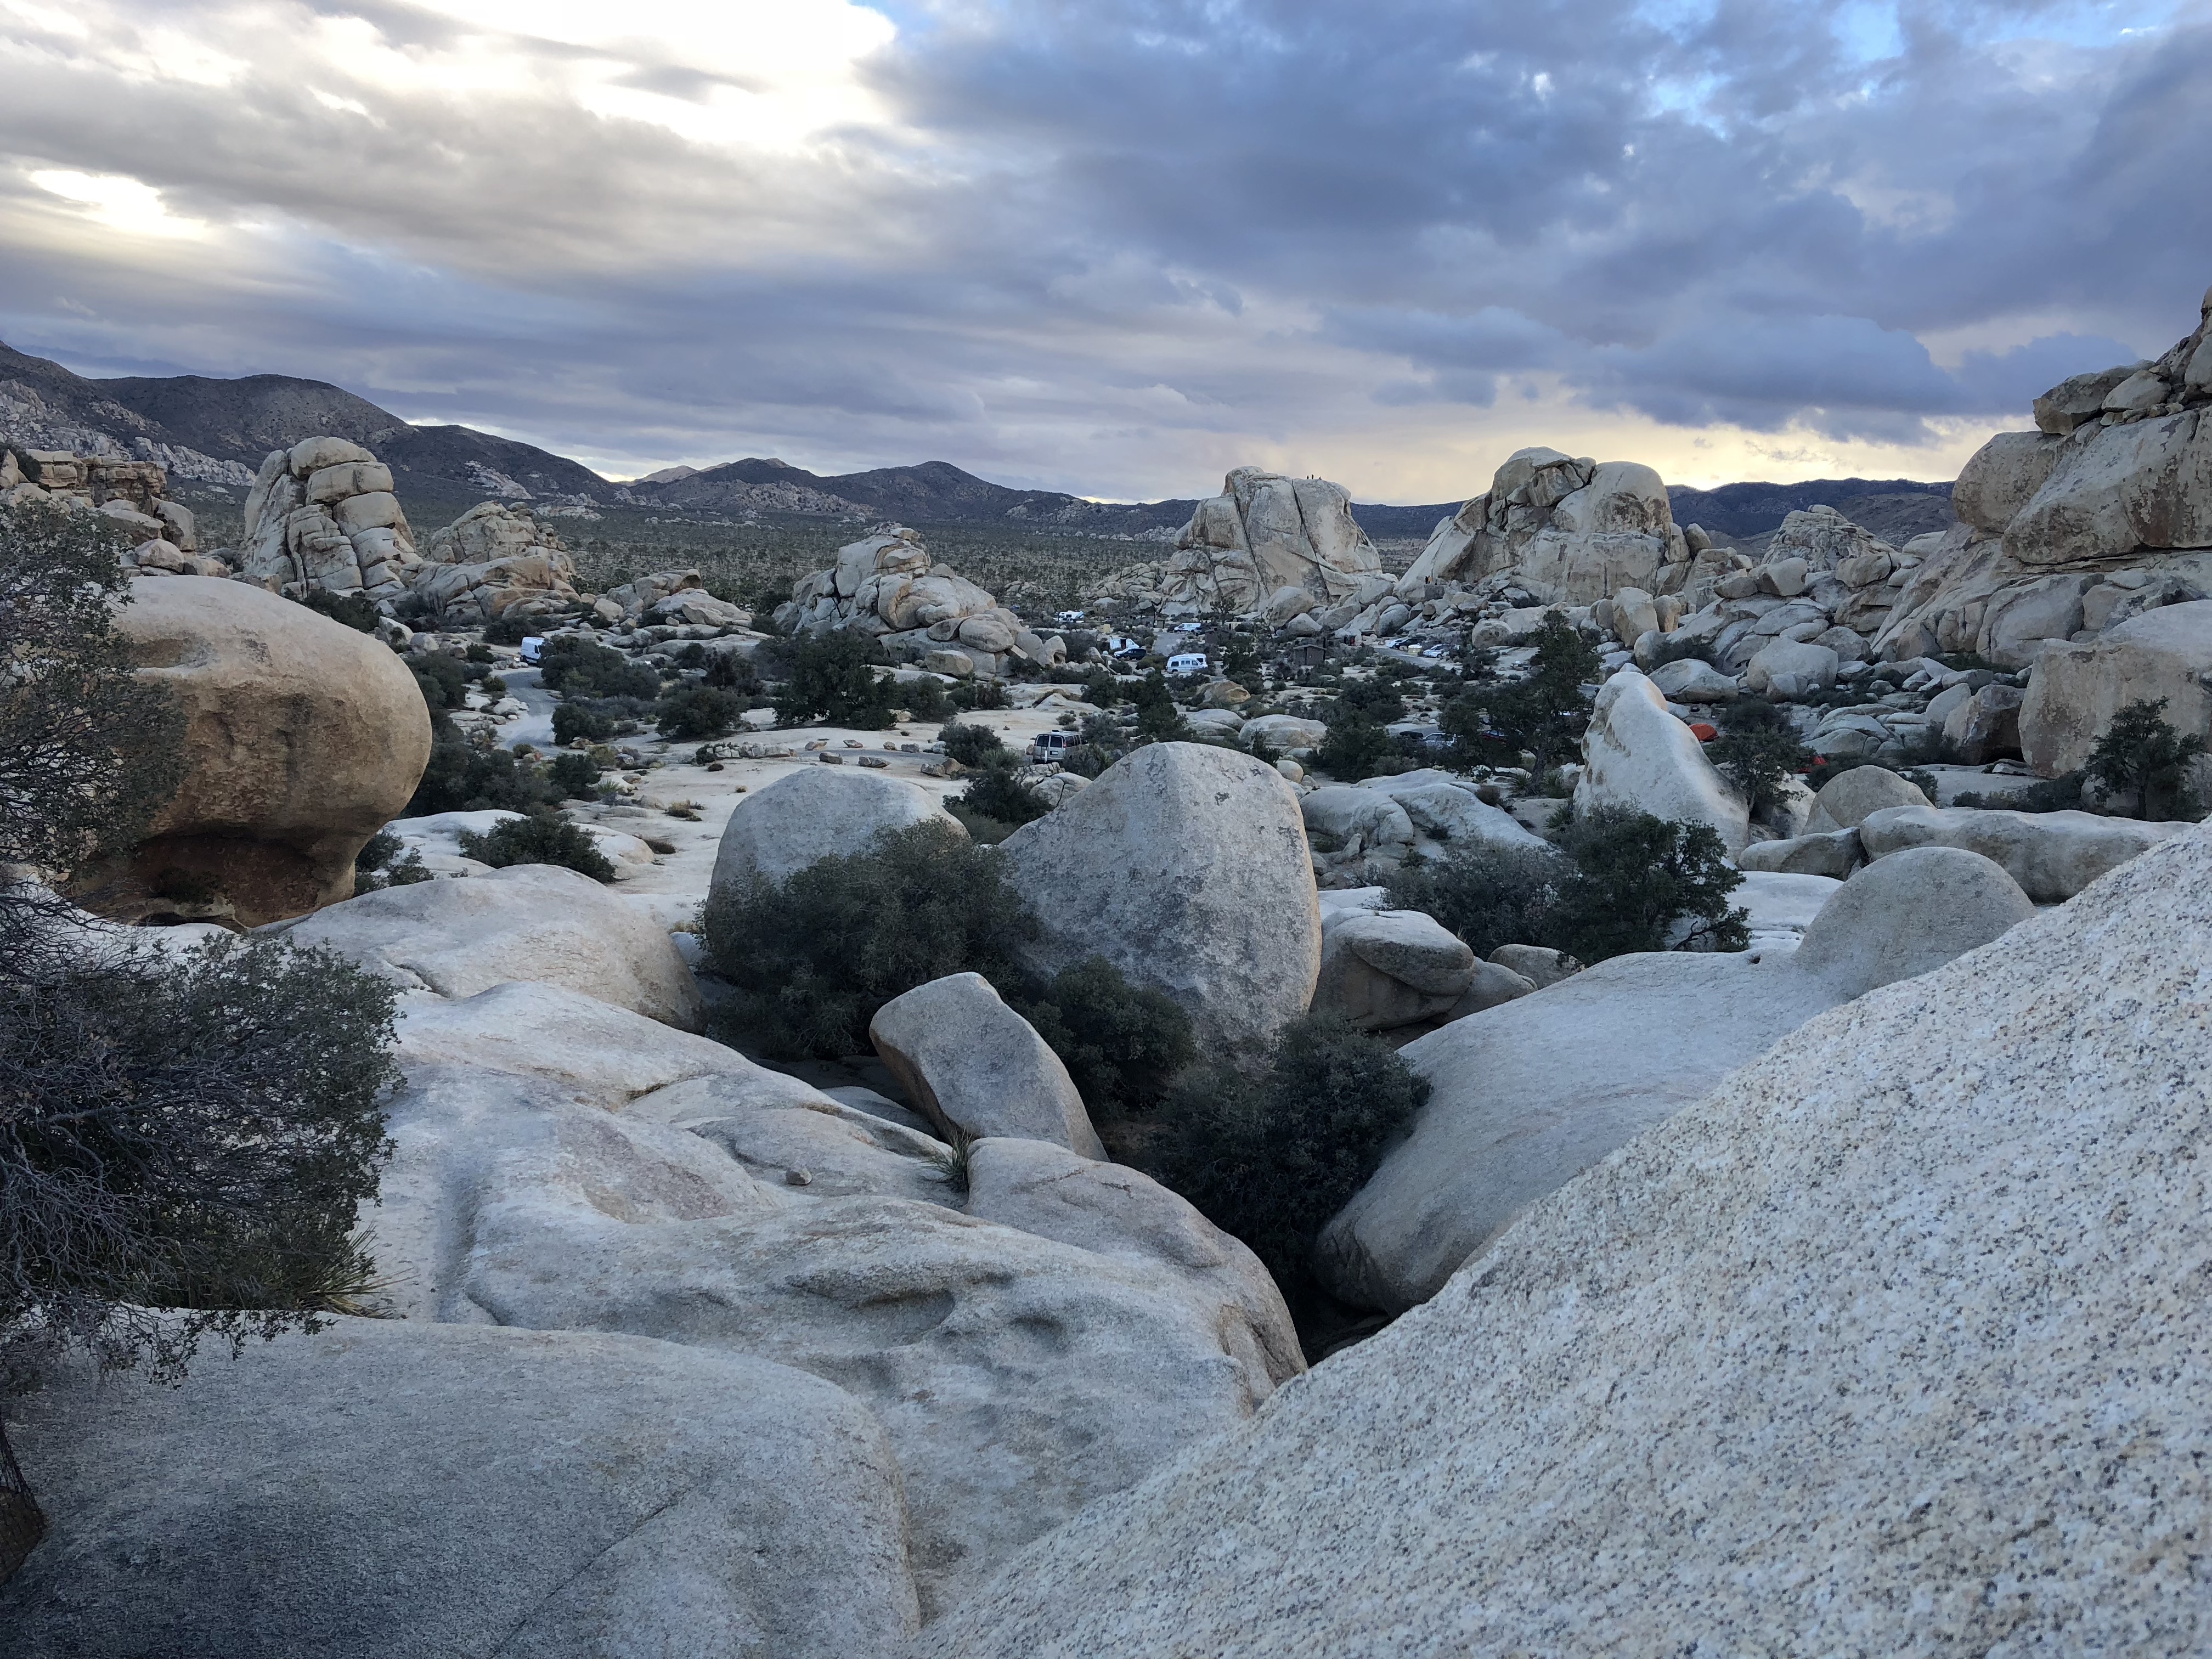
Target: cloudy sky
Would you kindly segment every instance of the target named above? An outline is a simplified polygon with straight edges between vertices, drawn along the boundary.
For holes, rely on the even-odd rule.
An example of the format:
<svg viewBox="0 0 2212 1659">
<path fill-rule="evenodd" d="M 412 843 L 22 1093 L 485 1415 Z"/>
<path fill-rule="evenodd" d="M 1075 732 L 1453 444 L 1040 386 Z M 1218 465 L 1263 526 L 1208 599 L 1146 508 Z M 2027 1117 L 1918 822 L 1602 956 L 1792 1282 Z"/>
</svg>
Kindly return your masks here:
<svg viewBox="0 0 2212 1659">
<path fill-rule="evenodd" d="M 616 475 L 769 453 L 821 471 L 945 458 L 1000 481 L 1124 499 L 1206 493 L 1226 466 L 1253 462 L 1338 478 L 1367 501 L 1462 498 L 1522 444 L 1652 462 L 1674 483 L 1863 474 L 1940 478 L 2063 374 L 2159 351 L 2192 326 L 2212 269 L 2212 0 L 0 0 L 0 338 L 88 374 L 284 373 L 337 381 L 414 420 L 460 421 L 545 445 Z"/>
</svg>

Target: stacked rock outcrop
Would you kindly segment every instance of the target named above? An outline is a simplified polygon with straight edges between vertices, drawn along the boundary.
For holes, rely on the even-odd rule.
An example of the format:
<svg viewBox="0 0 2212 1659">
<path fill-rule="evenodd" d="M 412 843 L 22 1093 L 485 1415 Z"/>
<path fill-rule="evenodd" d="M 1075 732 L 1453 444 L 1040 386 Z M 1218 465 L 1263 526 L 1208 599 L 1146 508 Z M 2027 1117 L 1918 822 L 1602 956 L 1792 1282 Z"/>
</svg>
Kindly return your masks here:
<svg viewBox="0 0 2212 1659">
<path fill-rule="evenodd" d="M 1382 568 L 1378 551 L 1352 516 L 1349 493 L 1341 486 L 1317 477 L 1292 478 L 1252 466 L 1229 471 L 1219 495 L 1200 502 L 1176 541 L 1177 551 L 1161 574 L 1158 592 L 1163 609 L 1172 613 L 1219 610 L 1246 615 L 1275 604 L 1290 589 L 1314 604 L 1328 605 L 1352 597 Z"/>
<path fill-rule="evenodd" d="M 2204 597 L 2212 587 L 2212 292 L 2206 293 L 2198 327 L 2160 358 L 2071 378 L 2034 401 L 2035 430 L 1998 434 L 1968 461 L 1954 491 L 1960 525 L 1926 548 L 1924 562 L 1901 589 L 1875 647 L 1889 657 L 1971 650 L 2010 667 L 2029 664 L 2048 641 L 2085 641 L 2143 611 Z"/>
<path fill-rule="evenodd" d="M 126 563 L 151 574 L 228 576 L 230 568 L 222 559 L 200 556 L 194 514 L 185 505 L 167 498 L 167 474 L 161 466 L 151 461 L 33 449 L 0 449 L 0 502 L 46 501 L 67 509 L 92 508 L 121 529 L 127 538 Z"/>
<path fill-rule="evenodd" d="M 465 624 L 509 615 L 537 618 L 572 608 L 583 599 L 575 585 L 576 569 L 573 557 L 556 533 L 538 525 L 526 507 L 487 501 L 430 535 L 421 566 L 413 572 L 414 594 L 423 607 L 444 621 Z"/>
<path fill-rule="evenodd" d="M 1690 577 L 1693 554 L 1686 535 L 1675 526 L 1664 484 L 1654 469 L 1633 462 L 1598 462 L 1537 446 L 1518 451 L 1497 470 L 1491 489 L 1438 525 L 1423 553 L 1395 586 L 1400 599 L 1419 600 L 1431 583 L 1473 584 L 1507 574 L 1541 603 L 1590 604 L 1628 586 L 1664 594 L 1679 592 Z"/>
<path fill-rule="evenodd" d="M 965 658 L 970 672 L 1000 673 L 1009 655 L 1047 664 L 1066 660 L 1065 643 L 1039 637 L 991 594 L 942 563 L 933 563 L 918 532 L 895 526 L 841 548 L 836 565 L 795 583 L 792 599 L 773 613 L 782 630 L 818 635 L 848 629 L 876 637 L 893 654 L 957 673 L 959 666 L 929 660 L 937 653 Z"/>
<path fill-rule="evenodd" d="M 318 591 L 338 594 L 361 593 L 386 605 L 404 594 L 422 562 L 411 529 L 394 491 L 392 473 L 369 451 L 349 441 L 321 435 L 267 456 L 245 501 L 241 575 L 247 580 L 296 599 Z"/>
</svg>

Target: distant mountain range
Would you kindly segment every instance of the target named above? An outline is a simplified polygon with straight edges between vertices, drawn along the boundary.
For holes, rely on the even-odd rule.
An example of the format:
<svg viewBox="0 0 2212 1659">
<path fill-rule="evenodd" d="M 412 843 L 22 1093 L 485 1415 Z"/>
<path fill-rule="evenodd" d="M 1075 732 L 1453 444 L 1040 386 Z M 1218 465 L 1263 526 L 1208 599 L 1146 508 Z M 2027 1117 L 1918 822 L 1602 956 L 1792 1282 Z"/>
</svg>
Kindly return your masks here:
<svg viewBox="0 0 2212 1659">
<path fill-rule="evenodd" d="M 1165 540 L 1187 522 L 1198 502 L 1188 498 L 1136 504 L 1099 503 L 1060 492 L 1018 489 L 993 483 L 942 460 L 841 475 L 816 475 L 772 457 L 740 459 L 702 469 L 673 467 L 629 483 L 615 483 L 559 454 L 459 425 L 416 426 L 358 396 L 324 382 L 267 374 L 231 380 L 195 376 L 89 379 L 0 343 L 0 439 L 31 447 L 130 454 L 160 461 L 181 478 L 237 486 L 249 482 L 268 452 L 323 433 L 361 442 L 392 469 L 402 501 L 441 511 L 486 497 L 703 513 L 782 513 L 918 524 L 950 523 Z M 1783 484 L 1735 483 L 1711 490 L 1669 488 L 1676 520 L 1700 523 L 1723 541 L 1759 536 L 1778 527 L 1788 512 L 1824 501 L 1893 542 L 1950 523 L 1949 483 L 1850 479 Z M 1355 519 L 1376 540 L 1422 539 L 1460 502 L 1417 506 L 1354 504 Z"/>
</svg>

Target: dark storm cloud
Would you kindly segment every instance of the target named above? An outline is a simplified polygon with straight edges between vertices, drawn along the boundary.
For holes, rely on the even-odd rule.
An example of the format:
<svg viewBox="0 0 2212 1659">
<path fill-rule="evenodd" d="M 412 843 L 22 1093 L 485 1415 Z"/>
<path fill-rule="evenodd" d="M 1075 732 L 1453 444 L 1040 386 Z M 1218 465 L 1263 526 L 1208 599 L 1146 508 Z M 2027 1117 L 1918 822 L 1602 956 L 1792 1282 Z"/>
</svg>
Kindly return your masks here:
<svg viewBox="0 0 2212 1659">
<path fill-rule="evenodd" d="M 885 110 L 783 149 L 706 141 L 678 127 L 580 109 L 572 77 L 619 59 L 604 83 L 707 114 L 774 74 L 690 52 L 685 30 L 586 47 L 463 23 L 435 4 L 329 7 L 266 0 L 201 9 L 108 0 L 95 38 L 21 21 L 1 90 L 0 337 L 93 368 L 292 372 L 338 380 L 418 418 L 465 419 L 617 462 L 776 449 L 828 466 L 945 456 L 1017 481 L 1131 494 L 1186 492 L 1255 445 L 1346 440 L 1377 418 L 1539 406 L 1888 445 L 1928 443 L 1960 422 L 2017 420 L 2033 393 L 2066 374 L 2159 349 L 2189 325 L 2212 267 L 2212 5 L 2193 0 L 2124 36 L 2108 9 L 2012 3 L 1869 7 L 1743 0 L 1695 4 L 1132 0 L 893 9 L 900 35 L 858 70 Z M 124 257 L 50 234 L 40 169 L 130 176 L 216 232 Z M 231 64 L 198 77 L 143 73 L 179 20 Z M 419 68 L 474 50 L 500 71 L 459 89 Z"/>
</svg>

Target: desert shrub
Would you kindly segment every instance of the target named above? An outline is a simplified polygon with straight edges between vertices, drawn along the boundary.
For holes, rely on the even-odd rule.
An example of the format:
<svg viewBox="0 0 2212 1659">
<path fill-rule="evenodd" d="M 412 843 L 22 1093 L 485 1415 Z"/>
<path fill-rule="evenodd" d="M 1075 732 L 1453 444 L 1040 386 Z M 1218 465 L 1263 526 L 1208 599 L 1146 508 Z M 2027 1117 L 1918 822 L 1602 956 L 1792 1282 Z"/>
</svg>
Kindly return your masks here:
<svg viewBox="0 0 2212 1659">
<path fill-rule="evenodd" d="M 1480 957 L 1507 944 L 1547 944 L 1553 933 L 1552 914 L 1571 866 L 1561 854 L 1540 848 L 1497 846 L 1471 841 L 1452 848 L 1444 857 L 1401 870 L 1388 886 L 1387 901 L 1390 908 L 1424 911 L 1466 942 Z"/>
<path fill-rule="evenodd" d="M 520 617 L 501 616 L 488 620 L 483 628 L 483 638 L 487 644 L 513 647 L 520 645 L 524 639 L 531 635 L 531 625 Z"/>
<path fill-rule="evenodd" d="M 913 719 L 922 721 L 944 720 L 952 711 L 953 706 L 942 684 L 932 675 L 923 674 L 898 684 L 897 695 L 905 709 Z"/>
<path fill-rule="evenodd" d="M 557 797 L 540 771 L 507 749 L 475 747 L 441 718 L 434 718 L 432 751 L 417 787 L 402 816 L 416 817 L 455 811 L 507 810 L 526 812 L 551 805 Z"/>
<path fill-rule="evenodd" d="M 181 777 L 181 721 L 166 690 L 134 678 L 127 643 L 115 624 L 116 609 L 130 601 L 128 572 L 120 561 L 118 532 L 102 515 L 64 513 L 43 502 L 0 507 L 0 659 L 8 668 L 0 678 L 0 866 L 69 871 L 129 849 Z M 28 883 L 9 882 L 0 875 L 0 955 L 28 946 L 12 922 L 59 902 Z"/>
<path fill-rule="evenodd" d="M 591 799 L 595 798 L 601 767 L 588 752 L 570 750 L 556 757 L 548 770 L 548 781 L 565 799 Z"/>
<path fill-rule="evenodd" d="M 705 739 L 721 735 L 734 727 L 749 706 L 749 700 L 741 694 L 699 683 L 688 683 L 672 688 L 657 703 L 654 713 L 662 737 L 675 741 Z"/>
<path fill-rule="evenodd" d="M 985 725 L 971 723 L 949 723 L 940 729 L 938 738 L 944 745 L 947 757 L 965 766 L 980 767 L 1010 756 L 998 733 Z"/>
<path fill-rule="evenodd" d="M 1315 763 L 1331 777 L 1349 781 L 1378 775 L 1399 753 L 1391 734 L 1364 708 L 1339 702 L 1337 711 L 1315 754 Z"/>
<path fill-rule="evenodd" d="M 963 681 L 955 686 L 949 695 L 948 701 L 954 708 L 964 712 L 1000 709 L 1010 706 L 1003 684 L 996 679 L 977 678 Z"/>
<path fill-rule="evenodd" d="M 659 695 L 661 676 L 650 665 L 635 661 L 622 653 L 574 636 L 548 639 L 541 653 L 541 682 L 548 688 L 571 697 L 591 698 L 617 696 L 652 699 Z"/>
<path fill-rule="evenodd" d="M 380 870 L 402 854 L 404 845 L 399 837 L 386 830 L 380 830 L 367 842 L 356 854 L 355 864 L 357 873 Z"/>
<path fill-rule="evenodd" d="M 464 659 L 469 663 L 488 665 L 496 660 L 489 645 L 482 641 L 472 641 L 466 647 L 463 653 Z"/>
<path fill-rule="evenodd" d="M 1138 715 L 1136 733 L 1139 742 L 1170 741 L 1188 741 L 1191 735 L 1164 674 L 1157 668 L 1147 673 L 1129 695 Z"/>
<path fill-rule="evenodd" d="M 883 833 L 867 852 L 820 860 L 778 884 L 757 876 L 725 886 L 708 902 L 704 916 L 706 961 L 735 988 L 718 1028 L 772 1054 L 834 1056 L 866 1050 L 868 1020 L 891 997 L 949 974 L 974 970 L 1003 988 L 1022 983 L 1012 950 L 1037 932 L 1036 918 L 1006 882 L 999 857 L 944 825 L 925 823 Z"/>
<path fill-rule="evenodd" d="M 1960 792 L 1954 797 L 1954 804 L 1961 807 L 2008 810 L 2039 813 L 2081 809 L 2085 773 L 2078 769 L 2049 780 L 2038 781 L 2014 793 Z"/>
<path fill-rule="evenodd" d="M 1785 713 L 1764 698 L 1746 697 L 1723 710 L 1717 723 L 1721 734 L 1705 745 L 1705 755 L 1736 790 L 1754 815 L 1781 804 L 1785 783 L 1813 762 L 1812 753 L 1801 740 Z"/>
<path fill-rule="evenodd" d="M 617 719 L 595 702 L 563 702 L 555 708 L 551 721 L 554 740 L 557 745 L 566 746 L 579 738 L 592 743 L 604 742 L 616 734 Z"/>
<path fill-rule="evenodd" d="M 2132 799 L 2136 816 L 2148 820 L 2197 819 L 2205 810 L 2191 787 L 2191 763 L 2206 752 L 2206 739 L 2197 734 L 2184 735 L 2160 716 L 2168 702 L 2161 697 L 2154 701 L 2137 700 L 2119 711 L 2096 742 L 2082 773 L 2112 795 Z"/>
<path fill-rule="evenodd" d="M 1373 678 L 1347 682 L 1340 690 L 1328 717 L 1333 723 L 1358 714 L 1379 725 L 1405 719 L 1406 705 L 1397 678 L 1379 670 Z"/>
<path fill-rule="evenodd" d="M 703 683 L 708 687 L 720 691 L 743 694 L 747 699 L 759 693 L 762 684 L 760 675 L 750 658 L 733 651 L 705 653 Z"/>
<path fill-rule="evenodd" d="M 818 636 L 792 640 L 779 654 L 787 676 L 784 690 L 775 702 L 779 720 L 787 726 L 819 722 L 864 730 L 883 730 L 896 725 L 893 709 L 896 683 L 877 671 L 877 646 L 866 636 L 847 630 Z"/>
<path fill-rule="evenodd" d="M 1091 668 L 1084 680 L 1084 701 L 1102 710 L 1114 706 L 1122 700 L 1120 682 L 1113 674 L 1103 668 Z"/>
<path fill-rule="evenodd" d="M 1172 999 L 1154 987 L 1134 984 L 1103 957 L 1094 956 L 1062 970 L 1047 985 L 1017 1002 L 1020 1011 L 1064 1061 L 1094 1119 L 1148 1112 L 1156 1104 L 1171 1078 L 1197 1057 L 1190 1016 Z"/>
<path fill-rule="evenodd" d="M 563 866 L 605 884 L 613 880 L 615 868 L 590 835 L 574 823 L 550 813 L 536 813 L 502 822 L 486 833 L 463 832 L 459 840 L 462 854 L 497 868 L 531 863 Z"/>
<path fill-rule="evenodd" d="M 1035 791 L 1022 781 L 1011 755 L 1006 759 L 986 764 L 970 781 L 957 803 L 967 811 L 1014 829 L 1043 817 L 1052 809 Z"/>
<path fill-rule="evenodd" d="M 1741 950 L 1748 945 L 1747 912 L 1729 908 L 1726 899 L 1743 881 L 1717 832 L 1706 824 L 1669 821 L 1617 806 L 1589 812 L 1566 831 L 1564 848 L 1574 867 L 1551 909 L 1549 937 L 1540 941 L 1592 963 L 1626 952 L 1677 949 Z"/>
<path fill-rule="evenodd" d="M 1323 1225 L 1372 1176 L 1388 1146 L 1428 1098 L 1430 1088 L 1386 1042 L 1358 1030 L 1339 1014 L 1308 1014 L 1285 1028 L 1264 1072 L 1255 1078 L 1222 1065 L 1187 1071 L 1169 1087 L 1142 1155 L 1146 1170 L 1184 1196 L 1216 1224 L 1244 1242 L 1269 1269 L 1296 1311 L 1312 1298 L 1310 1250 Z"/>
<path fill-rule="evenodd" d="M 1225 648 L 1220 677 L 1240 685 L 1255 696 L 1262 690 L 1264 684 L 1262 664 L 1257 641 L 1249 634 L 1239 633 L 1230 635 Z"/>
<path fill-rule="evenodd" d="M 0 987 L 0 1343 L 20 1368 L 64 1345 L 83 1346 L 113 1366 L 149 1356 L 158 1374 L 179 1373 L 204 1336 L 242 1340 L 310 1322 L 318 1311 L 353 1311 L 373 1277 L 354 1230 L 358 1205 L 374 1195 L 386 1145 L 380 1101 L 392 1079 L 392 989 L 333 953 L 265 939 L 204 944 L 173 961 L 150 951 L 113 950 Z"/>
<path fill-rule="evenodd" d="M 342 595 L 318 589 L 308 595 L 303 602 L 307 608 L 362 633 L 374 635 L 382 617 L 374 603 L 358 592 Z"/>
<path fill-rule="evenodd" d="M 465 662 L 449 653 L 441 652 L 420 654 L 410 659 L 427 706 L 434 710 L 448 710 L 465 708 L 468 676 Z"/>
</svg>

